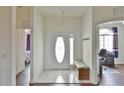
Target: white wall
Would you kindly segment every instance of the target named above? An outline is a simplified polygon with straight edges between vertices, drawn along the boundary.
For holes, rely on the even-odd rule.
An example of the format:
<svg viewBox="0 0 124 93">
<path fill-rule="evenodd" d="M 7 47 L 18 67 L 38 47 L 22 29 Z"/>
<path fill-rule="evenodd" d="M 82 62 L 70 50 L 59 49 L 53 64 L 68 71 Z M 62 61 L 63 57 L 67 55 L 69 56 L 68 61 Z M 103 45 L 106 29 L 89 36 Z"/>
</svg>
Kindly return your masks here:
<svg viewBox="0 0 124 93">
<path fill-rule="evenodd" d="M 93 8 L 93 19 L 94 25 L 101 23 L 107 22 L 108 21 L 119 20 L 124 19 L 124 16 L 120 13 L 119 15 L 119 13 L 115 15 L 114 12 L 114 8 L 117 8 L 113 6 L 96 6 L 94 7 Z M 123 12 L 122 11 L 122 13 L 123 13 Z"/>
<path fill-rule="evenodd" d="M 57 64 L 56 59 L 55 61 L 55 56 L 51 56 L 54 55 L 55 51 L 54 53 L 54 47 L 53 49 L 51 42 L 52 44 L 52 36 L 53 34 L 62 33 L 66 34 L 67 32 L 67 34 L 72 33 L 74 34 L 75 41 L 73 42 L 75 42 L 74 49 L 74 59 L 77 60 L 82 60 L 82 57 L 81 48 L 82 50 L 81 46 L 82 48 L 81 41 L 81 18 L 64 18 L 64 25 L 63 25 L 62 21 L 63 23 L 62 19 L 63 20 L 61 17 L 50 17 L 48 18 L 49 17 L 45 18 L 45 69 L 54 69 L 58 67 Z"/>
<path fill-rule="evenodd" d="M 12 72 L 12 68 L 13 66 L 12 67 L 11 56 L 12 58 L 11 53 L 11 40 L 12 24 L 12 8 L 10 7 L 0 7 L 0 85 L 12 85 L 12 74 L 13 76 Z"/>
<path fill-rule="evenodd" d="M 17 32 L 17 52 L 16 65 L 16 74 L 17 74 L 25 69 L 25 33 L 24 29 L 18 29 Z"/>
<path fill-rule="evenodd" d="M 32 17 L 32 7 L 30 6 L 23 6 L 21 7 L 17 6 L 16 9 L 16 27 L 19 28 L 24 28 L 24 24 L 28 23 L 31 24 L 31 23 L 32 19 L 31 21 Z"/>
<path fill-rule="evenodd" d="M 32 53 L 33 53 L 32 57 L 33 57 L 32 61 L 33 61 L 31 64 L 31 82 L 35 82 L 35 81 L 43 71 L 44 69 L 44 33 L 43 22 L 43 18 L 41 14 L 39 9 L 37 8 L 39 7 L 33 7 L 33 31 L 32 35 L 33 35 L 32 37 L 33 41 L 32 45 L 33 43 L 32 47 L 33 49 Z"/>
<path fill-rule="evenodd" d="M 118 41 L 119 51 L 119 58 L 116 59 L 116 64 L 124 64 L 124 42 L 123 44 L 124 40 L 123 42 L 124 38 L 124 25 L 122 25 L 119 29 L 118 37 Z"/>
<path fill-rule="evenodd" d="M 118 45 L 119 51 L 118 49 L 119 53 L 119 57 L 117 58 L 115 58 L 115 63 L 118 64 L 124 64 L 124 53 L 123 55 L 124 51 L 124 43 L 123 45 L 124 35 L 123 37 L 124 33 L 124 25 L 121 23 L 114 23 L 110 24 L 105 24 L 99 25 L 99 27 L 100 29 L 105 28 L 112 30 L 112 27 L 117 27 L 118 29 Z"/>
<path fill-rule="evenodd" d="M 82 47 L 83 45 L 82 49 L 83 48 L 82 54 L 83 52 L 82 56 L 83 62 L 87 64 L 88 66 L 89 68 L 90 66 L 90 80 L 92 80 L 92 9 L 90 6 L 85 13 L 85 15 L 83 17 L 82 32 L 82 37 L 83 39 L 87 38 L 91 38 L 88 40 L 83 40 L 82 43 Z"/>
</svg>

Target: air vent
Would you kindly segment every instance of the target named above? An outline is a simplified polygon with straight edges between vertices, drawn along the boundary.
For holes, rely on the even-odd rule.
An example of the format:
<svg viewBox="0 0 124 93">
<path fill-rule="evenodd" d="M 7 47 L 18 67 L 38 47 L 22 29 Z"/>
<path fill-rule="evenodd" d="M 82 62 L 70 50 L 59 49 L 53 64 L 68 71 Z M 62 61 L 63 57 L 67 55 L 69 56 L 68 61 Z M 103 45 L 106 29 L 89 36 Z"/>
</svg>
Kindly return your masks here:
<svg viewBox="0 0 124 93">
<path fill-rule="evenodd" d="M 124 14 L 124 6 L 119 6 L 121 7 L 117 7 L 113 8 L 113 16 L 123 16 Z"/>
</svg>

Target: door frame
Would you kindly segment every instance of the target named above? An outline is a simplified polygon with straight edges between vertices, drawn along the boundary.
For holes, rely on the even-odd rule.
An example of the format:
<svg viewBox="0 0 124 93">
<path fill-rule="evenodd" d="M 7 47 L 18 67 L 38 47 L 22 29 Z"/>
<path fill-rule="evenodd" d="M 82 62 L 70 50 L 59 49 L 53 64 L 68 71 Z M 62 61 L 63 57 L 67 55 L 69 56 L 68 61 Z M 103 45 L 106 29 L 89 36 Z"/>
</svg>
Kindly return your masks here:
<svg viewBox="0 0 124 93">
<path fill-rule="evenodd" d="M 96 51 L 95 54 L 96 54 L 95 58 L 96 62 L 94 65 L 98 65 L 97 66 L 96 70 L 95 68 L 96 72 L 96 78 L 98 81 L 96 82 L 100 83 L 100 78 L 97 76 L 100 74 L 99 71 L 99 58 L 98 54 L 99 46 L 99 38 L 98 33 L 99 29 L 99 25 L 102 24 L 109 22 L 116 21 L 120 21 L 124 20 L 124 18 L 115 18 L 114 20 L 114 18 L 110 20 L 108 19 L 109 20 L 102 21 L 96 24 L 95 27 L 95 40 L 96 38 L 95 45 L 96 50 L 95 48 Z"/>
<path fill-rule="evenodd" d="M 12 20 L 12 23 L 11 21 L 12 27 L 11 31 L 12 29 L 11 36 L 11 84 L 12 86 L 16 86 L 16 64 L 17 52 L 16 48 L 17 44 L 16 38 L 17 34 L 16 25 L 16 6 L 11 6 L 11 12 L 12 18 L 11 16 Z M 33 43 L 32 36 L 33 32 L 32 27 L 33 29 L 32 24 L 32 19 L 31 17 L 31 21 L 30 25 L 31 23 L 30 32 L 30 49 L 31 53 L 30 51 L 31 57 L 31 61 L 30 59 L 31 62 L 31 66 L 33 62 L 32 61 L 32 55 L 33 57 L 32 48 L 32 41 Z M 33 11 L 31 16 L 32 18 L 33 13 Z M 30 8 L 33 9 L 33 7 Z"/>
<path fill-rule="evenodd" d="M 11 58 L 11 62 L 12 66 L 11 64 L 12 76 L 12 81 L 11 81 L 13 86 L 16 86 L 16 43 L 17 45 L 16 38 L 16 33 L 17 35 L 16 28 L 16 6 L 12 6 L 12 27 L 11 40 L 11 52 L 12 50 L 11 55 L 12 55 Z"/>
</svg>

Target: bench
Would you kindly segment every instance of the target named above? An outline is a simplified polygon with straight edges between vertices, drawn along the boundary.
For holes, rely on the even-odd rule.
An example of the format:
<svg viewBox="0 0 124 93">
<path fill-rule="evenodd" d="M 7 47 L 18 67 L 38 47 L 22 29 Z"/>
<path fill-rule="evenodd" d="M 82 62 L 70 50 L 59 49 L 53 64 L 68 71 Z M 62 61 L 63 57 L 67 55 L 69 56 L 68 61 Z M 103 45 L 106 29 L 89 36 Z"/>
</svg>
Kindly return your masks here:
<svg viewBox="0 0 124 93">
<path fill-rule="evenodd" d="M 89 80 L 89 68 L 85 63 L 81 62 L 74 61 L 76 62 L 74 62 L 75 70 L 75 71 L 79 80 Z"/>
</svg>

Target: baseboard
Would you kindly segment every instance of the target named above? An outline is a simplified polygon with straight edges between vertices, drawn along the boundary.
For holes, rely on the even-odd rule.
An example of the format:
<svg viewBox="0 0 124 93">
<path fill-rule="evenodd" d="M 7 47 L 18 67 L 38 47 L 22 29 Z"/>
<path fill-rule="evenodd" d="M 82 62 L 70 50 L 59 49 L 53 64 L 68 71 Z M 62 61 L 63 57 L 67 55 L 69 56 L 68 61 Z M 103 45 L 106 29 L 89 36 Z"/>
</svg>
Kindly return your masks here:
<svg viewBox="0 0 124 93">
<path fill-rule="evenodd" d="M 124 62 L 119 62 L 115 61 L 115 65 L 118 64 L 124 64 Z"/>
<path fill-rule="evenodd" d="M 76 86 L 98 86 L 100 84 L 87 83 L 31 83 L 28 85 L 33 86 L 55 86 L 59 85 L 64 86 L 73 86 L 71 85 Z"/>
<path fill-rule="evenodd" d="M 115 65 L 124 65 L 124 63 L 115 63 Z"/>
</svg>

